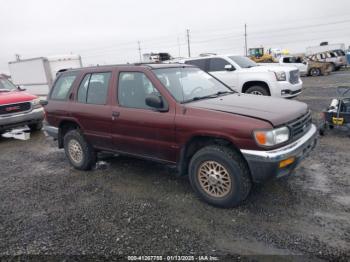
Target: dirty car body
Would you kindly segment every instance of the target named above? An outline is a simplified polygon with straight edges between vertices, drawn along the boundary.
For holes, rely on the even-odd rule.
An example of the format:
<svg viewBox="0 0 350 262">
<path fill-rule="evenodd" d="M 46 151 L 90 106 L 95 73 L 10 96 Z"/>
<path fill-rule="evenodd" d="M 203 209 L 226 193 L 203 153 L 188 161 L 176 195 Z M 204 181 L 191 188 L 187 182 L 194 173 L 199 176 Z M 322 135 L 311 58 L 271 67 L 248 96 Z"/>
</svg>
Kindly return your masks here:
<svg viewBox="0 0 350 262">
<path fill-rule="evenodd" d="M 197 193 L 209 203 L 220 206 L 233 206 L 238 204 L 248 195 L 251 183 L 259 183 L 274 178 L 290 174 L 298 164 L 316 144 L 316 129 L 311 120 L 311 114 L 306 104 L 295 101 L 236 93 L 214 77 L 193 66 L 174 64 L 151 64 L 147 65 L 126 65 L 95 67 L 67 71 L 60 75 L 55 83 L 45 107 L 47 119 L 46 132 L 58 140 L 59 148 L 64 147 L 71 164 L 79 169 L 89 169 L 95 158 L 95 152 L 108 151 L 152 160 L 176 166 L 181 175 L 189 174 L 192 185 Z M 63 95 L 57 96 L 63 80 L 69 80 L 70 84 Z M 243 193 L 234 196 L 235 190 Z M 80 146 L 81 150 L 73 151 Z"/>
</svg>

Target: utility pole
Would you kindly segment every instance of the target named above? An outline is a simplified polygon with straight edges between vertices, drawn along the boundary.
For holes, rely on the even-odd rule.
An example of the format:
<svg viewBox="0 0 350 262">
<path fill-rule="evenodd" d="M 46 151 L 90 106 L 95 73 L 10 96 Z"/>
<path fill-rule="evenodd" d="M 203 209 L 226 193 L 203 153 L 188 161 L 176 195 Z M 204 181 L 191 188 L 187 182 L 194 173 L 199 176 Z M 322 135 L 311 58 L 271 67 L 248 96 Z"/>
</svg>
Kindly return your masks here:
<svg viewBox="0 0 350 262">
<path fill-rule="evenodd" d="M 191 30 L 187 29 L 187 38 L 188 52 L 188 57 L 191 57 L 190 46 L 190 31 Z"/>
<path fill-rule="evenodd" d="M 140 41 L 138 41 L 138 45 L 139 57 L 140 63 L 142 63 L 141 49 Z"/>
<path fill-rule="evenodd" d="M 248 54 L 247 45 L 247 26 L 245 23 L 244 27 L 244 31 L 245 43 L 245 56 L 249 55 Z"/>
</svg>

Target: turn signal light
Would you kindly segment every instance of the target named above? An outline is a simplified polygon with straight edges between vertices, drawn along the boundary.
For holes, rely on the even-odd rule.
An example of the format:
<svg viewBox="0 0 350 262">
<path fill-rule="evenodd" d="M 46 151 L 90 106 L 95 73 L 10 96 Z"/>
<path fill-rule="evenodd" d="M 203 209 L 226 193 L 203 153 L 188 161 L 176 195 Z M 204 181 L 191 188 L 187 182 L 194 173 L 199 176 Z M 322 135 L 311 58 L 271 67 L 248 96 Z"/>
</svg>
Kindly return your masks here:
<svg viewBox="0 0 350 262">
<path fill-rule="evenodd" d="M 294 163 L 295 159 L 295 157 L 293 157 L 280 161 L 279 166 L 279 168 L 283 168 L 293 163 Z"/>
<path fill-rule="evenodd" d="M 255 137 L 258 143 L 262 145 L 265 145 L 267 141 L 266 140 L 266 136 L 265 132 L 256 132 L 255 135 Z"/>
</svg>

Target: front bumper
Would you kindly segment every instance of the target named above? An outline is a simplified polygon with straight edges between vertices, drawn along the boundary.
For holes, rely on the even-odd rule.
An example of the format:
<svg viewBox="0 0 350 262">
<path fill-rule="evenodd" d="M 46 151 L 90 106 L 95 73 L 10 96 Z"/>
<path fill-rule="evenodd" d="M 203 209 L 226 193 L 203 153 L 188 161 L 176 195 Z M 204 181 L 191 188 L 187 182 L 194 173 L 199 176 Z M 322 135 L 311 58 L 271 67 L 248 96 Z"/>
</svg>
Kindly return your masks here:
<svg viewBox="0 0 350 262">
<path fill-rule="evenodd" d="M 304 136 L 290 144 L 278 149 L 268 151 L 246 150 L 241 150 L 241 151 L 248 163 L 251 172 L 252 178 L 254 183 L 260 183 L 266 180 L 273 178 L 277 178 L 285 176 L 291 174 L 296 167 L 310 152 L 315 146 L 317 142 L 317 130 L 316 125 L 312 124 L 309 130 Z M 295 161 L 291 164 L 285 167 L 281 168 L 279 167 L 279 163 L 283 160 L 290 158 L 291 157 L 295 157 Z"/>
<path fill-rule="evenodd" d="M 299 82 L 295 84 L 292 84 L 288 81 L 276 81 L 274 86 L 271 86 L 270 90 L 271 94 L 271 96 L 286 98 L 292 98 L 298 96 L 302 91 L 302 89 L 303 83 L 301 79 L 299 79 Z"/>
<path fill-rule="evenodd" d="M 3 132 L 11 129 L 17 127 L 26 125 L 35 124 L 41 122 L 44 118 L 44 109 L 42 108 L 38 108 L 32 110 L 28 112 L 10 115 L 8 116 L 0 116 L 0 132 Z"/>
</svg>

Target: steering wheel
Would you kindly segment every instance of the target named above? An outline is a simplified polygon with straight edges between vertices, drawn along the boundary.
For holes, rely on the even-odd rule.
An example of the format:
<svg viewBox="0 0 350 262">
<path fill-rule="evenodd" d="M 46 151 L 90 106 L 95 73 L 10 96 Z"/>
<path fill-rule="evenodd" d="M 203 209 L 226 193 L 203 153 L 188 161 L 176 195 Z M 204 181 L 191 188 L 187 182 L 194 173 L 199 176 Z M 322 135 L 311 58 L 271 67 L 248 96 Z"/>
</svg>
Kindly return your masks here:
<svg viewBox="0 0 350 262">
<path fill-rule="evenodd" d="M 203 87 L 199 86 L 195 88 L 191 91 L 190 96 L 194 95 L 194 94 L 203 90 L 204 90 Z"/>
</svg>

